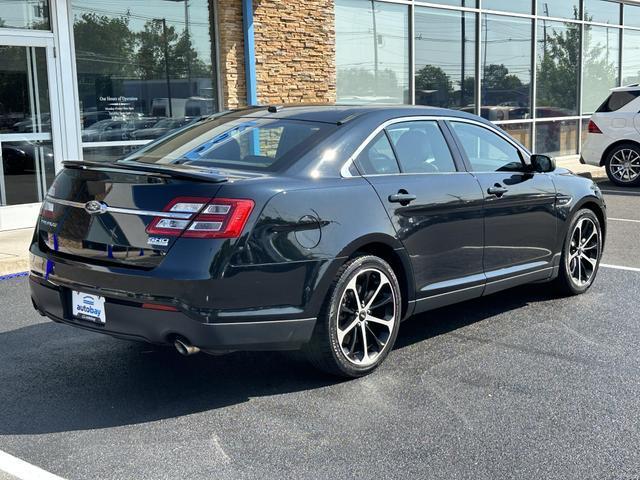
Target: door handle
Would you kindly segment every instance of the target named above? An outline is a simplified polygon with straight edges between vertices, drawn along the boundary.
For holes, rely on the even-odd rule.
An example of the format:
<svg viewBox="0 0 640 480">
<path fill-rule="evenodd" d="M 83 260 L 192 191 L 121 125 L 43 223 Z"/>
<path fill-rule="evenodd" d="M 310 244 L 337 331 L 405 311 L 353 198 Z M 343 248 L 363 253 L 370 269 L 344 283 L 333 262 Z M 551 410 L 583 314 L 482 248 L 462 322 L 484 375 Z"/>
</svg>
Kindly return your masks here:
<svg viewBox="0 0 640 480">
<path fill-rule="evenodd" d="M 489 195 L 494 195 L 498 197 L 502 197 L 504 194 L 508 192 L 508 189 L 497 183 L 493 186 L 489 187 L 487 191 Z"/>
<path fill-rule="evenodd" d="M 388 201 L 392 203 L 399 203 L 404 206 L 405 206 L 417 199 L 416 195 L 410 194 L 404 190 L 400 190 L 397 194 L 393 194 L 388 197 Z"/>
</svg>

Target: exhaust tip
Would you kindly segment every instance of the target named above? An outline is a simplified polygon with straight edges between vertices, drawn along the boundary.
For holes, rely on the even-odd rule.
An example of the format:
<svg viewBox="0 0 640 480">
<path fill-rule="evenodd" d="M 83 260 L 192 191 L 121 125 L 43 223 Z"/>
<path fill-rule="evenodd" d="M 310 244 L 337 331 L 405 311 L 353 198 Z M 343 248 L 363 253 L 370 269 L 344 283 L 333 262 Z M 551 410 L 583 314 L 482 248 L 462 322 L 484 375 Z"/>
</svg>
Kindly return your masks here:
<svg viewBox="0 0 640 480">
<path fill-rule="evenodd" d="M 190 344 L 186 339 L 180 338 L 176 338 L 174 342 L 174 346 L 179 353 L 184 356 L 189 356 L 200 352 L 199 348 L 195 346 Z"/>
</svg>

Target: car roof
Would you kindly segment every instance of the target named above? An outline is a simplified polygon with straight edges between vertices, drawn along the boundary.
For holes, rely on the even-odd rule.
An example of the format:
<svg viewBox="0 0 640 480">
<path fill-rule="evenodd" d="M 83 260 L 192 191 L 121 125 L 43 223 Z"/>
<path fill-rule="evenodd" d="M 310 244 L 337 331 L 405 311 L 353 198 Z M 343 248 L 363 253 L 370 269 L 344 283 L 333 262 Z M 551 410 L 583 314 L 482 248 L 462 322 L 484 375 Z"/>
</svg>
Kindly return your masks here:
<svg viewBox="0 0 640 480">
<path fill-rule="evenodd" d="M 407 116 L 440 116 L 466 118 L 485 121 L 477 116 L 461 111 L 425 106 L 389 105 L 345 105 L 323 104 L 307 104 L 299 105 L 254 106 L 227 112 L 227 115 L 242 117 L 284 119 L 321 122 L 335 124 L 342 124 L 361 117 L 375 114 L 378 120 L 384 121 L 395 118 Z"/>
</svg>

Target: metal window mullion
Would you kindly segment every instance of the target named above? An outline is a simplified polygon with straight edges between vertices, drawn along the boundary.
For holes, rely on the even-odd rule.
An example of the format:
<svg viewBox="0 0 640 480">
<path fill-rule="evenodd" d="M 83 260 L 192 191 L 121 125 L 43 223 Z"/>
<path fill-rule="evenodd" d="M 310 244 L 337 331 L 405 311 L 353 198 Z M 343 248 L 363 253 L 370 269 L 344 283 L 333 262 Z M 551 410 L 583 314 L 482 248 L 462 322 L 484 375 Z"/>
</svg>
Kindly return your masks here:
<svg viewBox="0 0 640 480">
<path fill-rule="evenodd" d="M 481 117 L 482 99 L 482 76 L 481 61 L 483 52 L 482 49 L 482 28 L 483 14 L 479 12 L 476 15 L 476 30 L 475 35 L 476 45 L 475 54 L 476 52 L 475 71 L 476 80 L 475 85 L 475 95 L 476 99 L 475 104 L 475 114 Z M 482 8 L 482 0 L 478 0 L 478 7 Z"/>
<path fill-rule="evenodd" d="M 624 56 L 623 58 L 624 40 L 624 30 L 620 28 L 619 35 L 619 53 L 618 60 L 619 58 L 618 73 L 618 86 L 623 86 L 623 64 Z"/>
<path fill-rule="evenodd" d="M 409 90 L 410 88 L 409 97 L 409 101 L 411 105 L 415 105 L 416 101 L 415 88 L 416 61 L 415 56 L 416 45 L 415 36 L 415 5 L 409 5 Z"/>
</svg>

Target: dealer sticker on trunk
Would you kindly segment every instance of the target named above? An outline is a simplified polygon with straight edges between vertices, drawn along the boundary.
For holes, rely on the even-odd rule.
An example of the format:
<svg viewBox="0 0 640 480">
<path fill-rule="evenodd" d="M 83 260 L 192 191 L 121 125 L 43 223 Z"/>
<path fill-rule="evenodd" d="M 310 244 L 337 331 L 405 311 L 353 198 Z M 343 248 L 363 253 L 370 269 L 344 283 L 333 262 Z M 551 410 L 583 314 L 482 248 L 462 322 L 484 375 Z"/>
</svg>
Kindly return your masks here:
<svg viewBox="0 0 640 480">
<path fill-rule="evenodd" d="M 104 306 L 105 301 L 105 297 L 85 293 L 76 291 L 72 291 L 72 312 L 74 317 L 100 324 L 106 324 L 106 318 Z"/>
</svg>

